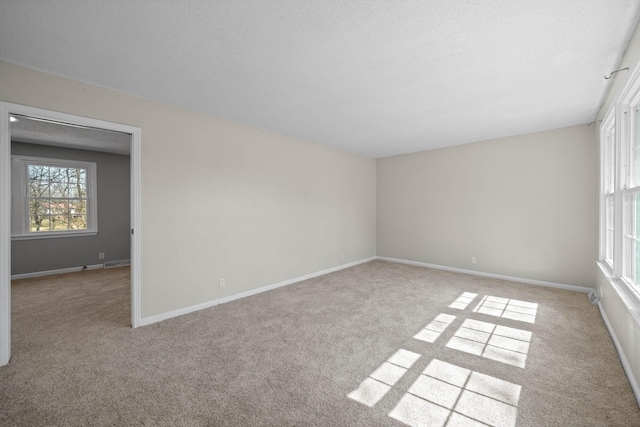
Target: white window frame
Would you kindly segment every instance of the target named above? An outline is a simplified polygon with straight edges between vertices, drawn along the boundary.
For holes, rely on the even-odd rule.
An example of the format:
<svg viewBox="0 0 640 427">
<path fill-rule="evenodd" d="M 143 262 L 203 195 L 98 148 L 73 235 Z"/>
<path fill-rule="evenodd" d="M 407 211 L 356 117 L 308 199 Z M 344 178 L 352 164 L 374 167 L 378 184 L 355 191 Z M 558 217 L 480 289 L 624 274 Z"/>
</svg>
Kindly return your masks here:
<svg viewBox="0 0 640 427">
<path fill-rule="evenodd" d="M 617 159 L 616 161 L 617 147 L 615 125 L 615 110 L 612 110 L 604 120 L 601 126 L 600 131 L 601 184 L 600 225 L 600 251 L 599 259 L 612 269 L 614 265 L 613 261 L 615 249 L 615 237 L 616 225 L 615 216 L 617 212 L 615 200 L 617 184 L 616 179 L 617 175 L 616 171 Z M 609 247 L 607 241 L 609 224 L 607 222 L 607 210 L 609 202 L 613 202 L 613 215 L 611 227 L 613 230 L 613 236 Z"/>
<path fill-rule="evenodd" d="M 97 186 L 97 165 L 93 162 L 14 155 L 11 156 L 12 166 L 11 170 L 12 182 L 12 203 L 11 240 L 18 240 L 45 239 L 54 238 L 89 236 L 98 235 Z M 82 168 L 87 170 L 86 184 L 87 190 L 87 229 L 77 230 L 31 231 L 29 225 L 29 213 L 27 205 L 27 198 L 28 176 L 27 167 L 31 164 L 70 168 Z"/>
<path fill-rule="evenodd" d="M 625 245 L 625 240 L 630 238 L 624 234 L 628 229 L 630 224 L 628 216 L 629 211 L 625 211 L 625 196 L 640 193 L 640 183 L 633 183 L 632 149 L 632 145 L 637 135 L 637 127 L 640 123 L 636 123 L 635 109 L 640 108 L 640 61 L 633 68 L 623 89 L 615 102 L 605 117 L 600 127 L 600 182 L 599 265 L 603 270 L 634 302 L 636 307 L 640 307 L 640 281 L 634 282 L 632 277 L 628 277 L 628 267 L 634 260 Z M 614 201 L 613 248 L 613 258 L 608 260 L 606 250 L 606 207 L 607 199 L 612 196 Z M 615 157 L 613 191 L 608 186 L 607 172 L 611 169 L 607 163 L 608 157 L 606 150 L 607 142 L 606 138 L 613 136 L 615 140 Z"/>
</svg>

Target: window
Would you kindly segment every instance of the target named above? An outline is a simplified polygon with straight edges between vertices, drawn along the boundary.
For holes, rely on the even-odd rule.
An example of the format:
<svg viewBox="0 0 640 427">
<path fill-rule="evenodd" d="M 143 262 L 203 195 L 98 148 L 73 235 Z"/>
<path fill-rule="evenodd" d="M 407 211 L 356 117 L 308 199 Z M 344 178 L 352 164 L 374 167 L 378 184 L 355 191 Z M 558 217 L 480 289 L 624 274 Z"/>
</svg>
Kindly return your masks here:
<svg viewBox="0 0 640 427">
<path fill-rule="evenodd" d="M 12 156 L 12 236 L 13 240 L 40 238 L 65 237 L 76 235 L 97 235 L 96 163 L 18 156 Z"/>
<path fill-rule="evenodd" d="M 623 285 L 640 303 L 640 64 L 634 69 L 618 100 L 603 122 L 600 128 L 601 162 L 601 185 L 600 260 L 607 266 L 613 278 Z"/>
</svg>

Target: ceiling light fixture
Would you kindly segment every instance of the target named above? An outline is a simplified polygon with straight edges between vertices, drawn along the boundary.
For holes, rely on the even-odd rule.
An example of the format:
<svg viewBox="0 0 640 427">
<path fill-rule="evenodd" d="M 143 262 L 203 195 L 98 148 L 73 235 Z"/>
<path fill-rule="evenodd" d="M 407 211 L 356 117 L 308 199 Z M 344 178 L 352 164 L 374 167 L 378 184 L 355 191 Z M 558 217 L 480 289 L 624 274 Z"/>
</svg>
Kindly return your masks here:
<svg viewBox="0 0 640 427">
<path fill-rule="evenodd" d="M 18 120 L 19 119 L 13 116 L 10 116 L 10 122 L 17 122 Z"/>
</svg>

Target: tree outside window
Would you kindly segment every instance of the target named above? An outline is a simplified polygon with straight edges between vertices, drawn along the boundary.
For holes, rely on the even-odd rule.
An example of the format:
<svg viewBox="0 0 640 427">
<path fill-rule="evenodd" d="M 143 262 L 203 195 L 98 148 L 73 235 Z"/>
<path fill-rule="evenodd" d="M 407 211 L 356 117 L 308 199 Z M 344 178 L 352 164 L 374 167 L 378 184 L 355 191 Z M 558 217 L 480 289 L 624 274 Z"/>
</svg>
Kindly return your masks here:
<svg viewBox="0 0 640 427">
<path fill-rule="evenodd" d="M 29 183 L 28 187 L 29 225 L 30 231 L 81 230 L 87 229 L 87 189 L 86 182 L 87 170 L 83 168 L 54 167 L 44 165 L 28 164 Z"/>
</svg>

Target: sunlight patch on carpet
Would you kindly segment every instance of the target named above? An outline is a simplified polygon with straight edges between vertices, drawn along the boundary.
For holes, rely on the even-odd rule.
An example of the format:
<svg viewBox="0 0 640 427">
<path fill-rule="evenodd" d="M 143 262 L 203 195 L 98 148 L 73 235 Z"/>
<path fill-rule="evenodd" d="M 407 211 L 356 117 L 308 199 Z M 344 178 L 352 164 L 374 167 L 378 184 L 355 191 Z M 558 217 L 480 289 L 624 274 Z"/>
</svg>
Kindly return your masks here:
<svg viewBox="0 0 640 427">
<path fill-rule="evenodd" d="M 451 305 L 450 303 L 449 308 L 452 308 L 461 310 L 465 310 L 472 301 L 476 298 L 478 294 L 469 292 L 463 292 Z"/>
<path fill-rule="evenodd" d="M 466 319 L 446 345 L 446 347 L 454 349 L 504 363 L 524 368 L 528 352 L 532 334 L 531 332 L 470 319 Z"/>
<path fill-rule="evenodd" d="M 349 398 L 371 407 L 375 406 L 386 394 L 402 377 L 422 355 L 403 349 L 399 349 L 376 369 L 369 377 L 364 380 L 357 389 L 348 394 Z"/>
<path fill-rule="evenodd" d="M 423 426 L 451 427 L 456 426 L 515 426 L 517 415 L 517 407 L 521 390 L 521 386 L 487 375 L 457 366 L 437 359 L 433 359 L 389 414 L 389 416 L 412 427 Z"/>
<path fill-rule="evenodd" d="M 388 416 L 412 427 L 423 426 L 450 427 L 471 426 L 515 426 L 522 386 L 434 358 L 418 376 L 407 389 L 407 382 L 399 382 L 422 355 L 401 348 L 379 366 L 348 396 L 352 399 L 372 408 L 393 390 L 391 394 L 397 400 Z M 457 327 L 453 335 L 448 333 L 445 347 L 524 369 L 533 333 L 525 330 L 444 313 L 440 313 L 412 338 L 434 345 L 452 323 Z M 458 310 L 467 310 L 467 314 L 482 314 L 534 324 L 539 304 L 487 295 L 483 296 L 474 308 L 470 308 L 478 296 L 477 292 L 463 292 L 447 308 Z"/>
<path fill-rule="evenodd" d="M 530 323 L 535 323 L 536 313 L 537 315 L 538 304 L 529 302 L 511 299 L 492 296 L 484 296 L 479 303 L 473 310 L 473 312 Z"/>
<path fill-rule="evenodd" d="M 444 331 L 456 318 L 455 316 L 442 313 L 435 317 L 435 318 L 413 337 L 413 338 L 430 343 L 434 343 Z"/>
</svg>

